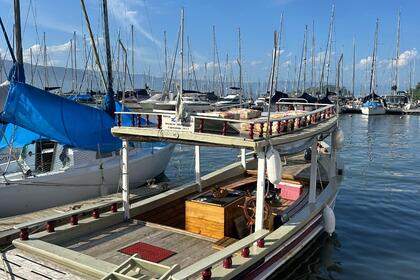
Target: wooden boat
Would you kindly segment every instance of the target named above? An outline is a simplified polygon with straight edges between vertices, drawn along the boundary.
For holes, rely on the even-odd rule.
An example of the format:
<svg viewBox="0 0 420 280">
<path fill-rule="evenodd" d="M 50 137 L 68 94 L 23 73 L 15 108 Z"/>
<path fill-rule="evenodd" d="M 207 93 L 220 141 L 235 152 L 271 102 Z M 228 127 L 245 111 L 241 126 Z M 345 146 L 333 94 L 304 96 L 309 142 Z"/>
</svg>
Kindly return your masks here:
<svg viewBox="0 0 420 280">
<path fill-rule="evenodd" d="M 157 123 L 153 126 L 117 126 L 112 129 L 113 134 L 123 139 L 122 165 L 123 201 L 116 201 L 68 212 L 18 225 L 14 228 L 20 230 L 20 238 L 13 241 L 14 249 L 3 255 L 12 262 L 18 261 L 19 255 L 61 272 L 62 279 L 74 277 L 100 279 L 265 279 L 294 256 L 323 231 L 333 232 L 335 223 L 333 211 L 341 177 L 336 165 L 336 151 L 341 144 L 334 105 L 304 103 L 305 108 L 313 107 L 302 115 L 290 115 L 280 118 L 272 117 L 268 123 L 265 117 L 250 119 L 230 119 L 192 114 L 188 120 L 177 121 L 174 114 L 166 113 L 156 114 Z M 129 193 L 127 150 L 128 141 L 163 141 L 195 145 L 195 182 L 169 188 L 166 192 L 129 204 Z M 241 149 L 241 160 L 204 176 L 200 172 L 200 148 L 202 146 L 220 146 Z M 273 147 L 282 154 L 282 171 L 267 156 Z M 281 194 L 270 181 L 272 177 L 281 175 Z M 140 114 L 155 114 L 143 112 L 133 113 L 119 112 L 116 116 L 131 115 L 134 121 Z M 305 160 L 302 152 L 311 147 L 311 156 Z M 332 138 L 330 147 L 323 141 L 330 134 Z M 299 190 L 288 189 L 288 185 L 299 185 Z M 32 232 L 45 226 L 46 231 Z M 137 250 L 139 254 L 130 255 Z M 85 216 L 92 212 L 92 217 Z"/>
</svg>

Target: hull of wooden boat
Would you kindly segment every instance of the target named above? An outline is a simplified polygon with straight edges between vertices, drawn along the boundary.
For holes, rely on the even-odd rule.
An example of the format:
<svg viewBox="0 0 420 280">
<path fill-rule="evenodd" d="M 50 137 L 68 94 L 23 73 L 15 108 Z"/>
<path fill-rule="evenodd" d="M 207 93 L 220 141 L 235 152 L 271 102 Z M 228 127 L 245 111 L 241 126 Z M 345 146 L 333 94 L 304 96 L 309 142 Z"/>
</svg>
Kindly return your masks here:
<svg viewBox="0 0 420 280">
<path fill-rule="evenodd" d="M 102 170 L 98 168 L 99 164 L 70 169 L 65 171 L 61 171 L 47 173 L 41 176 L 35 176 L 17 181 L 0 184 L 0 195 L 2 203 L 0 203 L 0 217 L 4 217 L 16 215 L 47 208 L 114 193 L 120 190 L 119 184 L 120 180 L 120 160 L 119 156 L 115 156 L 111 159 L 102 159 Z M 173 144 L 146 149 L 135 149 L 129 152 L 129 157 L 130 187 L 134 188 L 144 184 L 148 180 L 155 177 L 164 171 L 170 159 L 174 146 Z"/>
<path fill-rule="evenodd" d="M 300 252 L 304 250 L 306 246 L 318 237 L 324 230 L 322 211 L 319 213 L 303 227 L 303 229 L 296 233 L 280 246 L 271 253 L 267 255 L 258 267 L 248 273 L 243 279 L 266 279 L 273 275 L 279 269 Z M 336 196 L 329 205 L 332 209 L 334 208 Z"/>
</svg>

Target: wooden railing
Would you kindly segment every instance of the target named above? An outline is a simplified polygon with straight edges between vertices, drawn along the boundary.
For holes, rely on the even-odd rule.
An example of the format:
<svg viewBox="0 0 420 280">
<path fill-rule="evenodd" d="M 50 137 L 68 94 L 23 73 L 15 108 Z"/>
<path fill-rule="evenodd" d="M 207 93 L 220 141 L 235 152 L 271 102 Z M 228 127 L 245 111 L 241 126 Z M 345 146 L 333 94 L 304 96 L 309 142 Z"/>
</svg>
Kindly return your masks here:
<svg viewBox="0 0 420 280">
<path fill-rule="evenodd" d="M 256 232 L 242 239 L 227 247 L 222 250 L 211 255 L 196 262 L 192 265 L 183 269 L 179 272 L 174 274 L 171 278 L 175 280 L 178 279 L 188 279 L 192 277 L 197 274 L 201 273 L 203 280 L 207 280 L 211 279 L 211 270 L 214 265 L 221 263 L 225 269 L 232 269 L 232 256 L 237 253 L 240 253 L 241 257 L 245 258 L 249 258 L 251 257 L 249 248 L 253 246 L 256 241 L 256 247 L 265 248 L 264 239 L 270 232 L 264 229 Z"/>
<path fill-rule="evenodd" d="M 316 109 L 297 116 L 291 116 L 279 118 L 271 118 L 267 128 L 267 119 L 264 117 L 246 120 L 240 120 L 223 118 L 217 117 L 205 116 L 201 114 L 192 114 L 191 116 L 198 125 L 198 128 L 194 127 L 194 133 L 205 133 L 206 121 L 220 122 L 222 123 L 220 133 L 222 135 L 226 135 L 230 124 L 248 124 L 248 138 L 253 140 L 258 130 L 257 136 L 261 138 L 268 129 L 268 135 L 278 135 L 290 132 L 307 127 L 307 126 L 314 125 L 326 119 L 328 119 L 336 114 L 334 105 L 329 105 L 313 103 L 290 103 L 292 105 L 297 105 L 312 106 Z M 162 129 L 162 116 L 167 116 L 174 117 L 174 114 L 168 113 L 162 113 L 150 112 L 146 113 L 138 112 L 116 112 L 118 128 L 122 126 L 122 117 L 127 115 L 131 117 L 131 127 L 141 127 Z M 156 124 L 149 121 L 150 117 L 156 118 Z M 146 121 L 142 123 L 141 119 L 143 115 L 146 119 Z M 280 103 L 284 105 L 288 105 L 288 103 Z M 270 113 L 272 114 L 278 113 L 278 111 Z"/>
<path fill-rule="evenodd" d="M 120 197 L 107 202 L 76 210 L 72 210 L 65 213 L 58 214 L 16 225 L 14 228 L 20 230 L 20 240 L 29 240 L 29 233 L 30 229 L 38 228 L 44 226 L 47 232 L 51 233 L 55 232 L 55 228 L 58 223 L 64 224 L 67 218 L 69 224 L 73 226 L 77 226 L 79 222 L 79 218 L 83 216 L 86 217 L 90 212 L 90 216 L 94 219 L 99 219 L 101 213 L 107 212 L 116 213 L 118 212 L 118 204 L 122 203 Z"/>
</svg>

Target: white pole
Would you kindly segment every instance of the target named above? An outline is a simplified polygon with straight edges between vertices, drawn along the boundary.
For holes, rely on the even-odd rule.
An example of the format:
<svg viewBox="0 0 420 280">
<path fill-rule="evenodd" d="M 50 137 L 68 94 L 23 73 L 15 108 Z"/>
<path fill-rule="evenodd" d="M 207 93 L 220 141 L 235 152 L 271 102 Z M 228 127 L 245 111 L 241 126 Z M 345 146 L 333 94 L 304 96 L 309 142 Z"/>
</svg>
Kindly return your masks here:
<svg viewBox="0 0 420 280">
<path fill-rule="evenodd" d="M 311 151 L 311 160 L 310 179 L 309 198 L 309 203 L 315 203 L 316 201 L 316 193 L 317 175 L 318 163 L 317 159 L 318 155 L 317 145 L 317 141 L 315 141 L 312 146 Z"/>
<path fill-rule="evenodd" d="M 195 170 L 196 182 L 198 185 L 198 191 L 200 192 L 202 191 L 201 176 L 200 159 L 200 146 L 196 145 L 198 146 L 195 146 Z"/>
<path fill-rule="evenodd" d="M 124 220 L 126 220 L 130 219 L 130 211 L 129 196 L 130 194 L 128 176 L 128 142 L 125 138 L 122 142 L 122 151 L 121 149 L 122 155 L 122 187 L 123 195 L 122 193 L 123 202 L 124 216 Z"/>
<path fill-rule="evenodd" d="M 331 135 L 332 139 L 331 144 L 330 163 L 330 178 L 332 178 L 336 176 L 336 147 L 335 142 L 334 140 L 336 136 L 335 136 L 337 132 L 335 130 Z"/>
<path fill-rule="evenodd" d="M 263 152 L 259 152 L 258 155 L 258 166 L 257 181 L 256 204 L 255 230 L 256 231 L 263 229 L 264 225 L 264 212 L 265 190 L 265 153 Z"/>
<path fill-rule="evenodd" d="M 242 167 L 246 170 L 247 166 L 246 168 L 246 149 L 241 149 L 241 163 Z"/>
</svg>

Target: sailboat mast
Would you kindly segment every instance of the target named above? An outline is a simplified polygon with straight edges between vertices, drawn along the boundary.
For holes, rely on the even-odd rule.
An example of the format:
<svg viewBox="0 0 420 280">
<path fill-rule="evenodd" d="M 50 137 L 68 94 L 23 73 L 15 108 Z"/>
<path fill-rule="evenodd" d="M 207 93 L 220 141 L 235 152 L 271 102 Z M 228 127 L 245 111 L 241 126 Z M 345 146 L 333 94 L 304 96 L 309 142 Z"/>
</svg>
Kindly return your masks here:
<svg viewBox="0 0 420 280">
<path fill-rule="evenodd" d="M 280 69 L 280 61 L 281 47 L 282 39 L 283 27 L 284 17 L 282 12 L 280 22 L 280 29 L 278 34 L 277 51 L 278 51 L 277 58 L 277 64 L 275 78 L 275 82 L 276 80 L 275 87 L 277 91 L 278 83 L 278 77 Z"/>
<path fill-rule="evenodd" d="M 325 73 L 325 69 L 327 57 L 327 54 L 330 49 L 330 46 L 332 38 L 332 32 L 334 17 L 335 11 L 335 7 L 333 4 L 332 9 L 330 21 L 328 37 L 327 44 L 325 50 L 321 72 L 320 83 L 320 92 L 322 95 L 323 89 L 323 82 Z M 327 75 L 327 88 L 328 86 L 328 73 Z M 329 65 L 328 68 L 329 70 Z"/>
<path fill-rule="evenodd" d="M 44 31 L 43 35 L 43 39 L 44 59 L 44 88 L 45 90 L 48 86 L 48 77 L 47 60 L 47 53 L 46 40 L 46 36 Z"/>
<path fill-rule="evenodd" d="M 21 29 L 20 9 L 20 0 L 14 0 L 14 12 L 15 18 L 14 31 L 16 46 L 15 51 L 16 49 L 16 60 L 18 64 L 23 65 L 23 52 L 22 48 Z"/>
<path fill-rule="evenodd" d="M 242 104 L 243 98 L 243 85 L 242 68 L 242 58 L 241 41 L 241 31 L 239 27 L 238 29 L 238 50 L 239 48 L 238 56 L 239 74 L 239 79 L 240 97 L 240 104 Z"/>
<path fill-rule="evenodd" d="M 183 81 L 184 61 L 184 8 L 182 8 L 181 13 L 181 48 L 180 52 L 181 64 L 181 73 L 180 88 L 180 92 L 182 95 L 183 91 Z"/>
<path fill-rule="evenodd" d="M 109 34 L 108 17 L 107 0 L 102 0 L 103 7 L 104 27 L 105 47 L 106 54 L 107 70 L 108 79 L 107 80 L 107 88 L 108 92 L 113 92 L 113 79 L 112 66 L 111 51 Z"/>
<path fill-rule="evenodd" d="M 167 45 L 167 40 L 166 31 L 164 31 L 164 47 L 165 63 L 165 70 L 164 81 L 165 85 L 167 83 L 168 73 L 168 62 Z"/>
<path fill-rule="evenodd" d="M 356 52 L 355 39 L 353 36 L 353 50 L 352 71 L 352 95 L 353 99 L 355 95 L 355 68 L 356 64 L 355 60 Z"/>
<path fill-rule="evenodd" d="M 399 61 L 400 43 L 400 10 L 398 14 L 397 25 L 397 40 L 396 49 L 395 74 L 395 81 L 394 94 L 396 94 L 399 88 Z"/>
<path fill-rule="evenodd" d="M 214 93 L 216 93 L 216 38 L 215 31 L 215 27 L 213 24 L 213 75 L 212 79 L 213 89 Z"/>
<path fill-rule="evenodd" d="M 73 36 L 74 40 L 73 38 L 74 44 L 73 43 L 74 59 L 74 69 L 73 69 L 75 77 L 75 86 L 76 90 L 78 88 L 77 79 L 77 55 L 76 38 L 76 33 L 75 30 Z"/>
<path fill-rule="evenodd" d="M 377 52 L 378 36 L 379 24 L 379 20 L 377 17 L 376 24 L 375 34 L 374 41 L 374 46 L 372 58 L 371 70 L 370 89 L 371 98 L 373 99 L 374 96 L 373 96 L 376 80 L 375 74 L 376 70 L 376 58 Z"/>
<path fill-rule="evenodd" d="M 134 92 L 135 84 L 135 68 L 134 70 L 135 65 L 135 61 L 134 44 L 134 28 L 132 24 L 131 26 L 131 32 L 132 54 L 132 82 L 133 90 Z"/>
<path fill-rule="evenodd" d="M 312 28 L 312 41 L 311 58 L 312 56 L 311 63 L 311 87 L 314 94 L 315 92 L 315 32 L 314 21 L 313 19 Z"/>
<path fill-rule="evenodd" d="M 303 62 L 304 60 L 303 69 L 303 92 L 305 92 L 306 82 L 306 77 L 307 59 L 307 41 L 308 29 L 307 25 L 305 25 L 305 29 L 304 50 L 304 55 Z"/>
</svg>

